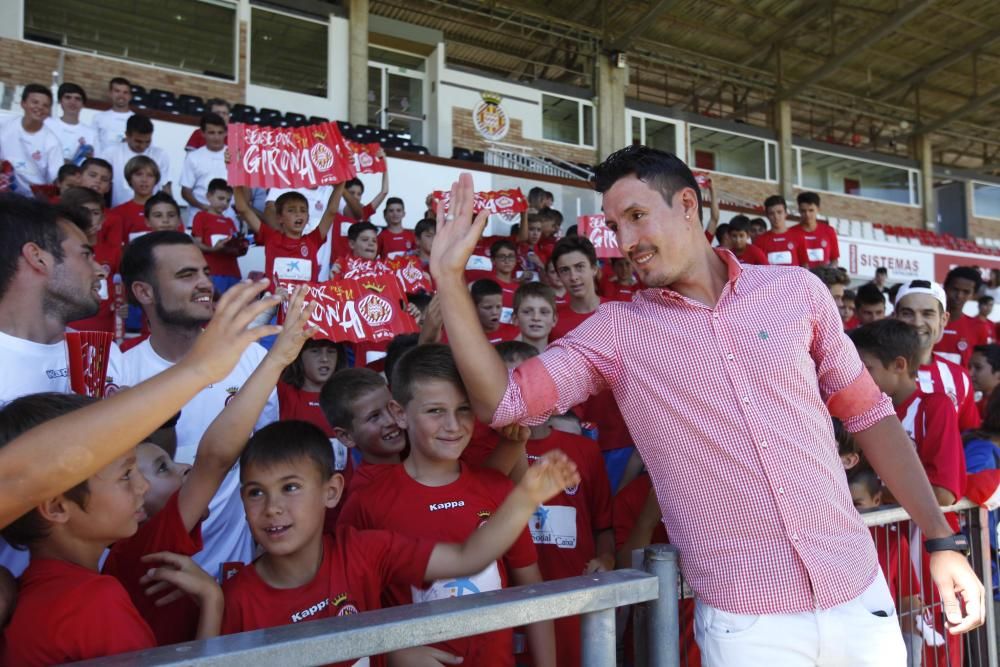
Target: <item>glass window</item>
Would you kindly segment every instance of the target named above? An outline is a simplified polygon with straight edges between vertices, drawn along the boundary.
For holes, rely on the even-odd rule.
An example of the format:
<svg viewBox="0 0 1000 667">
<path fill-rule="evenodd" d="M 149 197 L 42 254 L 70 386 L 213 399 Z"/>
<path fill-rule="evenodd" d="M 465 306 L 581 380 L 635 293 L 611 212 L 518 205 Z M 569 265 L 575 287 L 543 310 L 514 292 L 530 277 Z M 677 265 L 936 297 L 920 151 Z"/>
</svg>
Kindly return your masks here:
<svg viewBox="0 0 1000 667">
<path fill-rule="evenodd" d="M 250 81 L 254 84 L 323 98 L 327 97 L 327 54 L 328 24 L 252 7 L 251 19 Z"/>
<path fill-rule="evenodd" d="M 643 119 L 634 115 L 631 119 L 632 145 L 640 145 L 643 143 L 642 128 L 642 123 Z"/>
<path fill-rule="evenodd" d="M 775 180 L 776 162 L 766 163 L 765 150 L 774 143 L 765 140 L 703 127 L 689 125 L 690 149 L 697 167 L 728 174 L 767 180 Z"/>
<path fill-rule="evenodd" d="M 543 139 L 578 145 L 594 146 L 594 109 L 592 105 L 582 103 L 576 100 L 542 94 L 542 133 Z"/>
<path fill-rule="evenodd" d="M 919 200 L 914 192 L 911 198 L 911 182 L 910 169 L 863 161 L 804 149 L 798 149 L 800 153 L 801 172 L 798 184 L 803 188 L 855 196 L 908 205 Z"/>
<path fill-rule="evenodd" d="M 31 41 L 235 81 L 236 3 L 195 0 L 103 0 L 24 0 L 24 39 Z"/>
<path fill-rule="evenodd" d="M 422 102 L 423 80 L 416 78 L 394 74 L 390 72 L 387 75 L 387 87 L 388 93 L 386 101 L 387 117 L 387 123 L 386 128 L 400 135 L 410 138 L 413 143 L 422 144 L 423 106 Z"/>
<path fill-rule="evenodd" d="M 647 118 L 648 119 L 644 119 L 645 125 L 645 145 L 660 150 L 675 154 L 677 153 L 676 146 L 676 125 Z"/>
<path fill-rule="evenodd" d="M 383 70 L 381 67 L 368 66 L 368 88 L 367 95 L 368 125 L 375 127 L 381 127 L 383 108 L 382 102 L 383 94 L 383 86 L 382 82 Z"/>
<path fill-rule="evenodd" d="M 419 56 L 398 52 L 369 45 L 369 60 L 374 61 L 378 63 L 421 72 L 425 71 L 426 58 Z"/>
<path fill-rule="evenodd" d="M 982 183 L 973 183 L 973 212 L 976 217 L 987 217 L 1000 219 L 1000 185 L 993 185 Z"/>
</svg>

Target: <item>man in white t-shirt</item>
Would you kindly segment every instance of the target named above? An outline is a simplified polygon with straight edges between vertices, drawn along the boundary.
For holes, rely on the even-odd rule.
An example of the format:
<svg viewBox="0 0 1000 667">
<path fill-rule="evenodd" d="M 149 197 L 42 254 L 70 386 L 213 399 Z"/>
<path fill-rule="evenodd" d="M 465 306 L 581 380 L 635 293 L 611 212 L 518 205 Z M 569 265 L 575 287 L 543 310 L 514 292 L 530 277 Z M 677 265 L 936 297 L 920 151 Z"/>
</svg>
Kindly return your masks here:
<svg viewBox="0 0 1000 667">
<path fill-rule="evenodd" d="M 161 177 L 154 190 L 154 194 L 162 190 L 172 195 L 169 180 L 169 158 L 163 149 L 152 145 L 153 125 L 149 117 L 139 114 L 134 114 L 128 119 L 126 126 L 125 141 L 115 145 L 100 156 L 109 162 L 113 169 L 111 197 L 113 207 L 131 201 L 134 197 L 134 193 L 125 176 L 125 168 L 129 160 L 139 155 L 147 156 L 154 161 L 159 169 Z"/>
<path fill-rule="evenodd" d="M 191 221 L 198 211 L 208 211 L 207 189 L 209 184 L 213 179 L 227 180 L 227 169 L 225 161 L 226 131 L 226 122 L 215 113 L 205 113 L 202 118 L 200 126 L 205 145 L 186 153 L 180 180 L 182 198 L 189 204 Z M 235 211 L 230 207 L 226 212 L 227 217 L 237 220 Z"/>
<path fill-rule="evenodd" d="M 66 218 L 54 207 L 36 200 L 3 193 L 0 197 L 0 406 L 24 395 L 42 392 L 68 393 L 70 389 L 67 356 L 64 334 L 67 323 L 94 315 L 100 303 L 99 291 L 103 269 L 95 261 L 84 230 L 91 222 L 85 217 Z M 28 552 L 14 550 L 0 539 L 0 563 L 18 576 L 28 564 Z M 122 355 L 112 342 L 107 379 L 107 391 L 116 391 L 122 380 Z"/>
<path fill-rule="evenodd" d="M 14 170 L 14 192 L 32 198 L 31 186 L 52 184 L 56 179 L 59 169 L 63 164 L 62 149 L 57 137 L 43 125 L 50 114 L 52 103 L 51 90 L 39 84 L 28 84 L 23 90 L 21 98 L 22 118 L 10 120 L 0 128 L 0 159 L 11 163 Z"/>
<path fill-rule="evenodd" d="M 136 384 L 171 367 L 189 351 L 214 312 L 213 285 L 204 256 L 188 235 L 174 231 L 148 233 L 131 242 L 123 257 L 121 270 L 130 300 L 140 305 L 149 323 L 150 338 L 124 354 L 126 383 Z M 252 555 L 252 542 L 239 494 L 239 471 L 237 465 L 228 475 L 210 504 L 210 515 L 201 528 L 205 549 L 194 558 L 209 574 L 218 575 L 221 562 L 249 562 Z M 201 437 L 230 399 L 243 385 L 265 355 L 265 350 L 255 342 L 249 346 L 232 372 L 223 380 L 204 389 L 182 409 L 176 428 L 177 440 L 176 461 L 184 463 L 193 463 Z M 277 393 L 273 392 L 257 423 L 258 428 L 278 419 Z"/>
<path fill-rule="evenodd" d="M 57 98 L 63 112 L 61 119 L 52 115 L 45 120 L 45 126 L 53 132 L 59 139 L 63 152 L 63 159 L 67 162 L 75 162 L 78 166 L 82 161 L 79 156 L 92 157 L 97 149 L 97 133 L 93 127 L 80 121 L 79 116 L 82 108 L 86 101 L 86 93 L 82 87 L 74 83 L 63 83 L 58 87 Z"/>
<path fill-rule="evenodd" d="M 106 152 L 115 145 L 122 143 L 125 137 L 126 123 L 133 114 L 129 106 L 132 99 L 131 85 L 129 81 L 121 77 L 115 77 L 109 81 L 109 95 L 111 102 L 111 108 L 96 113 L 93 118 L 93 124 L 97 132 L 97 139 L 99 146 L 96 147 L 99 153 Z"/>
<path fill-rule="evenodd" d="M 309 218 L 302 232 L 303 236 L 314 230 L 320 223 L 330 197 L 334 189 L 332 185 L 318 187 L 314 189 L 272 188 L 268 190 L 264 212 L 267 219 L 276 221 L 277 217 L 275 203 L 282 194 L 294 191 L 304 196 L 307 200 L 309 212 Z M 323 282 L 330 279 L 330 272 L 332 241 L 334 234 L 341 234 L 334 224 L 316 255 L 319 266 L 318 281 Z M 342 235 L 346 237 L 346 229 Z M 271 226 L 277 227 L 277 223 Z"/>
</svg>

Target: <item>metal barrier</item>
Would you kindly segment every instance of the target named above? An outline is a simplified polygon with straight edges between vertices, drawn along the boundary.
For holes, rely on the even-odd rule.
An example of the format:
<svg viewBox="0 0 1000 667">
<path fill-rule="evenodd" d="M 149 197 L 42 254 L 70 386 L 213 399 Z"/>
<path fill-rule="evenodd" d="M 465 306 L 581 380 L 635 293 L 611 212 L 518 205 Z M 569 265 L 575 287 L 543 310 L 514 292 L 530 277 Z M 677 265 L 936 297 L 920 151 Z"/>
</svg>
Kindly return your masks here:
<svg viewBox="0 0 1000 667">
<path fill-rule="evenodd" d="M 402 649 L 568 616 L 581 615 L 582 667 L 610 667 L 616 664 L 615 608 L 631 605 L 644 605 L 648 622 L 642 634 L 648 638 L 648 667 L 678 667 L 678 618 L 677 614 L 678 556 L 675 548 L 665 544 L 646 548 L 645 571 L 622 570 L 560 580 L 461 597 L 265 629 L 76 663 L 104 667 L 171 665 L 196 665 L 200 667 L 244 667 L 248 664 L 317 665 L 357 659 Z"/>
</svg>

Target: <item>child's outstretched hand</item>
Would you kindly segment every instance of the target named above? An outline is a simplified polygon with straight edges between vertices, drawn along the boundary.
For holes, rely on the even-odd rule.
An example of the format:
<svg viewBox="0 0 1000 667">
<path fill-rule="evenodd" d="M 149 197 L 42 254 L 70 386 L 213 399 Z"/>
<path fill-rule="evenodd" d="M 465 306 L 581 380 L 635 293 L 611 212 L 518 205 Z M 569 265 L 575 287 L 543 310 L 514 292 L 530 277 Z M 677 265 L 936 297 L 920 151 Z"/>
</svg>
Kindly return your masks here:
<svg viewBox="0 0 1000 667">
<path fill-rule="evenodd" d="M 531 431 L 529 427 L 515 423 L 504 427 L 498 431 L 502 441 L 509 443 L 516 443 L 524 445 L 530 437 Z"/>
<path fill-rule="evenodd" d="M 293 363 L 298 356 L 305 342 L 311 338 L 319 328 L 309 320 L 318 306 L 312 303 L 307 303 L 305 299 L 308 293 L 308 288 L 304 286 L 296 286 L 288 296 L 289 303 L 282 330 L 268 354 L 271 358 L 285 367 Z"/>
<path fill-rule="evenodd" d="M 189 557 L 170 552 L 158 552 L 142 556 L 142 562 L 150 564 L 151 568 L 140 580 L 140 584 L 149 586 L 145 591 L 148 596 L 156 596 L 166 592 L 155 601 L 155 606 L 164 606 L 176 600 L 184 594 L 190 595 L 200 605 L 216 601 L 223 596 L 219 584 Z"/>
<path fill-rule="evenodd" d="M 554 450 L 549 452 L 526 471 L 518 486 L 526 492 L 536 504 L 541 504 L 547 501 L 565 489 L 579 484 L 581 480 L 577 467 L 566 454 L 558 450 Z"/>
</svg>

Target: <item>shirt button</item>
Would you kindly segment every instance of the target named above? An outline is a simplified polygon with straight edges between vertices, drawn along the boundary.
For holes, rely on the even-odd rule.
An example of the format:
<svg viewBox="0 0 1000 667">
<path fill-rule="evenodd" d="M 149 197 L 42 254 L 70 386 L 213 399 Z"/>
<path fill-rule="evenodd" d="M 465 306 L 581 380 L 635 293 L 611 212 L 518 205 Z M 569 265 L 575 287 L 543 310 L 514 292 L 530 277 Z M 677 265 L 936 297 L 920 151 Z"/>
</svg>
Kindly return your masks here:
<svg viewBox="0 0 1000 667">
<path fill-rule="evenodd" d="M 731 353 L 727 355 L 727 360 L 731 361 L 735 358 L 733 354 Z"/>
<path fill-rule="evenodd" d="M 762 448 L 766 448 L 768 447 L 768 443 L 765 441 L 761 441 L 758 445 Z"/>
<path fill-rule="evenodd" d="M 745 404 L 750 404 L 750 399 L 748 396 L 744 396 L 743 399 L 742 399 Z"/>
<path fill-rule="evenodd" d="M 784 493 L 783 488 L 784 487 L 779 487 L 777 490 L 778 494 L 782 494 Z"/>
<path fill-rule="evenodd" d="M 795 532 L 794 531 L 791 535 L 791 539 L 794 541 L 798 541 L 799 537 L 797 533 Z"/>
<path fill-rule="evenodd" d="M 717 313 L 713 313 L 713 319 L 719 319 L 719 314 Z"/>
</svg>

